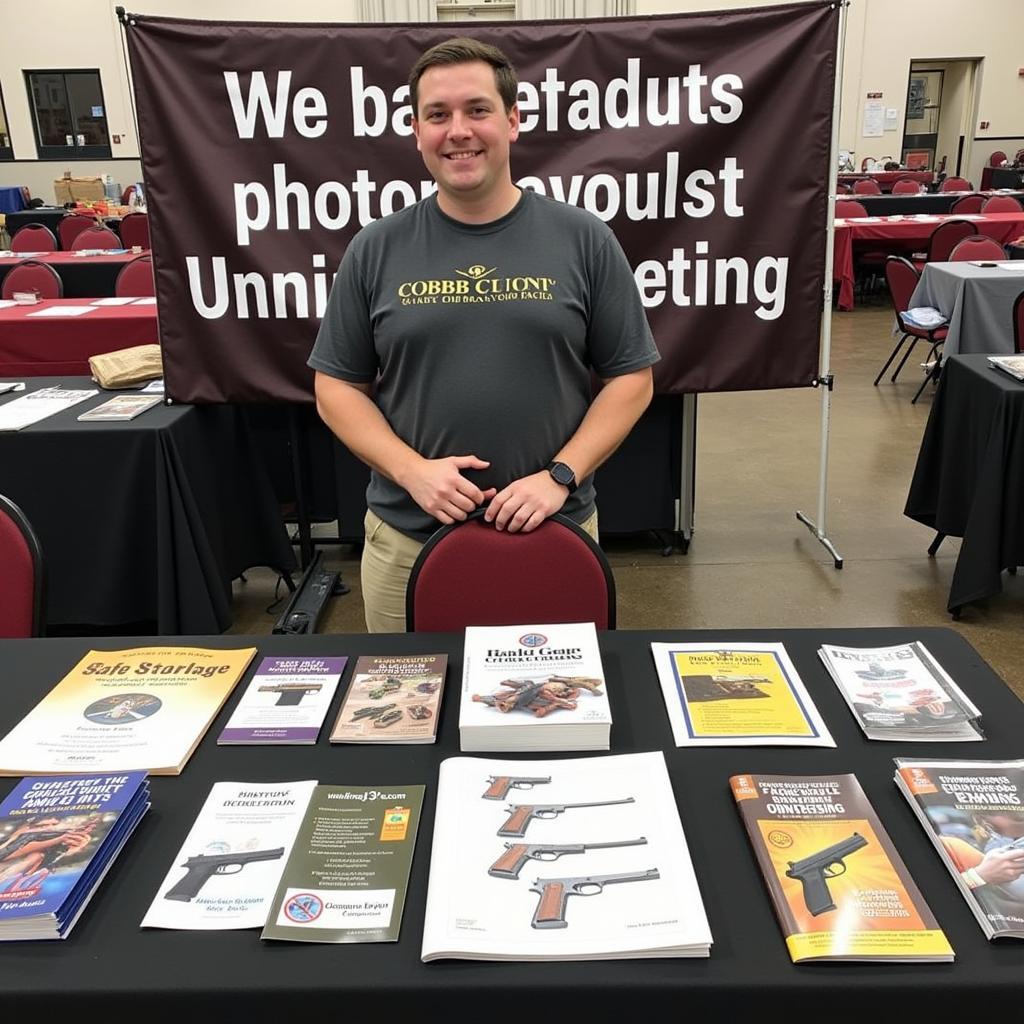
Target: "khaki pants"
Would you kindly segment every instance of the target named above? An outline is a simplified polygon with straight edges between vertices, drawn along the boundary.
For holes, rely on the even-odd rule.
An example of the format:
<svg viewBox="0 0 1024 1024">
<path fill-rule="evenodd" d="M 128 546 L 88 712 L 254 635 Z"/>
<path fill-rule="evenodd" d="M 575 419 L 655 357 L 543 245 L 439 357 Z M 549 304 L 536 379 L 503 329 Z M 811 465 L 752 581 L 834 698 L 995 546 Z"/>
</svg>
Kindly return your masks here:
<svg viewBox="0 0 1024 1024">
<path fill-rule="evenodd" d="M 367 628 L 370 633 L 406 631 L 405 599 L 407 586 L 412 567 L 423 544 L 384 523 L 373 511 L 367 510 L 364 522 L 365 538 L 361 564 L 361 583 Z M 596 511 L 580 525 L 597 543 L 598 537 L 598 519 Z"/>
</svg>

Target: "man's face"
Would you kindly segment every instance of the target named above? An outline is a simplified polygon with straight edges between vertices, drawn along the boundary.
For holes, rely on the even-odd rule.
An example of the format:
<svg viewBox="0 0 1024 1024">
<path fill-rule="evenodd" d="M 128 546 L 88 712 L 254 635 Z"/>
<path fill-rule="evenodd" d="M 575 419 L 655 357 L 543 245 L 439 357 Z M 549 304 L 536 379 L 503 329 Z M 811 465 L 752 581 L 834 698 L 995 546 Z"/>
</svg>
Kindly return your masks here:
<svg viewBox="0 0 1024 1024">
<path fill-rule="evenodd" d="M 412 120 L 418 148 L 427 168 L 443 193 L 455 202 L 465 201 L 478 202 L 499 194 L 510 181 L 509 148 L 519 133 L 519 114 L 517 106 L 506 112 L 496 86 L 494 71 L 490 65 L 480 60 L 466 63 L 431 67 L 420 77 L 417 117 Z"/>
</svg>

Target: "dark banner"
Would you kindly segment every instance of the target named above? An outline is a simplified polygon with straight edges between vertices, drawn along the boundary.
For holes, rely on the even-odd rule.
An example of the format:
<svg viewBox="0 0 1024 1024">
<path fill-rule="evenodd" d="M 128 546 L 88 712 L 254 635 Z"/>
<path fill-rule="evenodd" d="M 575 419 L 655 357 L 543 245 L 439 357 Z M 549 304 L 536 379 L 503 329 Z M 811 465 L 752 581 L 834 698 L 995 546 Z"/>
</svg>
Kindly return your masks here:
<svg viewBox="0 0 1024 1024">
<path fill-rule="evenodd" d="M 305 366 L 334 272 L 350 239 L 362 225 L 419 200 L 435 188 L 416 151 L 408 100 L 407 71 L 424 49 L 451 36 L 469 33 L 502 47 L 518 68 L 522 130 L 511 156 L 516 182 L 591 211 L 613 228 L 626 252 L 663 358 L 655 369 L 658 390 L 672 393 L 807 386 L 817 375 L 838 9 L 833 3 L 801 3 L 753 10 L 590 21 L 409 25 L 219 23 L 130 15 L 127 27 L 155 264 L 167 392 L 179 401 L 310 401 L 312 374 Z"/>
</svg>

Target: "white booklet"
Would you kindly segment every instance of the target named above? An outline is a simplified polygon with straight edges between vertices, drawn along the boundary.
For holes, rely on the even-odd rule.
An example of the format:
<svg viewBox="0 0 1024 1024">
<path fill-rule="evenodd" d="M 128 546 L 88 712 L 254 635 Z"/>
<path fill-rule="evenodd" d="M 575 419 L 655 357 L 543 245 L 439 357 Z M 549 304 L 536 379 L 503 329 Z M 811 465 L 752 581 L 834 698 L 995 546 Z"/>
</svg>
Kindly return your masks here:
<svg viewBox="0 0 1024 1024">
<path fill-rule="evenodd" d="M 243 783 L 225 782 L 215 783 L 144 919 L 141 927 L 205 930 L 263 927 L 290 851 L 316 785 L 315 780 L 287 783 Z"/>
<path fill-rule="evenodd" d="M 80 421 L 126 421 L 131 420 L 164 401 L 161 396 L 133 394 L 134 395 L 118 395 L 76 417 Z"/>
<path fill-rule="evenodd" d="M 553 961 L 708 956 L 712 939 L 662 752 L 549 761 L 514 761 L 470 758 L 448 758 L 441 766 L 421 957 L 425 961 L 444 958 L 488 960 Z"/>
<path fill-rule="evenodd" d="M 71 407 L 97 394 L 97 390 L 73 390 L 56 387 L 37 390 L 0 406 L 0 431 L 15 431 L 43 420 L 55 414 Z"/>
<path fill-rule="evenodd" d="M 462 751 L 608 750 L 611 716 L 594 623 L 571 623 L 515 626 L 473 627 L 466 628 L 459 720 Z"/>
<path fill-rule="evenodd" d="M 992 367 L 1000 370 L 1010 375 L 1019 381 L 1024 381 L 1024 355 L 993 355 L 987 357 L 989 363 Z"/>
<path fill-rule="evenodd" d="M 751 746 L 770 745 L 835 747 L 835 743 L 782 643 L 727 642 L 717 645 L 694 643 L 651 643 L 651 647 L 676 746 Z"/>
</svg>

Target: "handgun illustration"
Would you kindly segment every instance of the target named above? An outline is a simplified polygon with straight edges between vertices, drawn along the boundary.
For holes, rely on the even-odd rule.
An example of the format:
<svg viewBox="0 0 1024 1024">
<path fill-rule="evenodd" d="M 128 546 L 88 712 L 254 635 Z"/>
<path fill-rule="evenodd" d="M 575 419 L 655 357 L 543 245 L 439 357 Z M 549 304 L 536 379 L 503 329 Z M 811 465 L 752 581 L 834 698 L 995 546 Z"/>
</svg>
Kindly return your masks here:
<svg viewBox="0 0 1024 1024">
<path fill-rule="evenodd" d="M 254 862 L 276 860 L 284 855 L 284 847 L 273 849 L 212 855 L 198 855 L 190 857 L 181 866 L 186 868 L 186 873 L 163 897 L 167 899 L 190 902 L 197 894 L 212 875 L 231 875 L 239 873 L 246 865 Z M 233 866 L 237 866 L 237 870 L 233 871 L 226 870 Z"/>
<path fill-rule="evenodd" d="M 509 817 L 497 832 L 498 836 L 519 837 L 524 836 L 531 821 L 535 818 L 546 820 L 553 819 L 563 813 L 566 809 L 616 805 L 636 802 L 633 797 L 617 800 L 577 803 L 531 805 L 527 804 L 511 805 L 506 807 Z"/>
<path fill-rule="evenodd" d="M 529 859 L 550 863 L 563 855 L 580 854 L 588 850 L 641 845 L 647 845 L 647 839 L 643 837 L 629 841 L 583 844 L 525 844 L 505 843 L 506 851 L 488 868 L 488 874 L 494 877 L 510 879 L 517 879 L 522 868 Z"/>
<path fill-rule="evenodd" d="M 551 782 L 551 777 L 489 776 L 487 781 L 491 784 L 482 796 L 485 799 L 503 800 L 510 789 L 531 789 L 538 784 L 547 784 Z"/>
<path fill-rule="evenodd" d="M 821 850 L 799 861 L 790 861 L 786 876 L 801 881 L 803 888 L 803 897 L 808 911 L 813 917 L 836 908 L 827 885 L 827 879 L 838 877 L 846 871 L 845 857 L 868 845 L 868 841 L 855 831 L 849 838 Z M 829 868 L 834 866 L 843 868 L 830 873 Z"/>
<path fill-rule="evenodd" d="M 567 927 L 566 907 L 569 896 L 591 896 L 600 894 L 605 886 L 609 884 L 659 879 L 661 873 L 655 868 L 644 871 L 614 874 L 537 879 L 529 890 L 541 895 L 531 923 L 532 927 L 538 929 L 558 929 Z"/>
<path fill-rule="evenodd" d="M 320 693 L 323 684 L 283 683 L 271 685 L 264 685 L 259 687 L 259 692 L 267 692 L 280 694 L 275 706 L 298 706 L 305 696 Z"/>
</svg>

